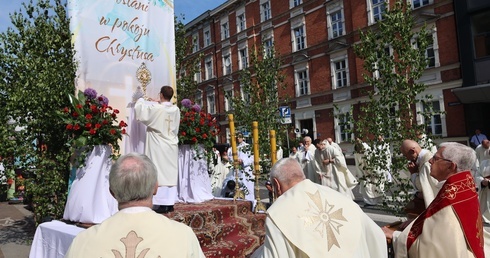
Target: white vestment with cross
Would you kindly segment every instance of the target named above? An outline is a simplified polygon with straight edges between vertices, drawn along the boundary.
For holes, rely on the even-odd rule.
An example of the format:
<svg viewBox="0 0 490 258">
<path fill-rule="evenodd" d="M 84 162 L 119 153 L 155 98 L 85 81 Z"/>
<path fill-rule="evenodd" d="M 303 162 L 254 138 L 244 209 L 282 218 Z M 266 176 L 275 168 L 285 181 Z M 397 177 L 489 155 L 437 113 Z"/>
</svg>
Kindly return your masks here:
<svg viewBox="0 0 490 258">
<path fill-rule="evenodd" d="M 136 119 L 147 126 L 147 131 L 145 149 L 145 154 L 152 160 L 156 167 L 158 172 L 159 192 L 161 187 L 176 187 L 178 180 L 178 133 L 180 121 L 180 111 L 178 107 L 169 102 L 165 102 L 161 103 L 146 101 L 141 97 L 135 104 L 135 111 Z M 167 205 L 174 203 L 159 203 L 154 198 L 154 204 Z"/>
</svg>

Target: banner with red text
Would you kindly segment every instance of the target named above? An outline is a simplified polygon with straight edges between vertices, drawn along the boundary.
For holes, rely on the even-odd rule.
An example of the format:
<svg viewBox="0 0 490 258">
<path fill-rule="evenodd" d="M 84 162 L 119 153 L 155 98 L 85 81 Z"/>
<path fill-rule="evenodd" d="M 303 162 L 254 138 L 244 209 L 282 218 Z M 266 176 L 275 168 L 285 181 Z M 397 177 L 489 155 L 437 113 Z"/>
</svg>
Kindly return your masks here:
<svg viewBox="0 0 490 258">
<path fill-rule="evenodd" d="M 71 19 L 70 24 L 78 68 L 76 87 L 82 91 L 87 88 L 93 88 L 100 94 L 109 97 L 110 105 L 123 111 L 131 100 L 131 96 L 135 89 L 151 76 L 151 80 L 147 86 L 147 96 L 158 100 L 160 87 L 164 85 L 169 85 L 175 88 L 175 72 L 174 9 L 173 0 L 68 0 L 68 11 Z M 122 112 L 122 120 L 127 120 L 127 112 Z M 143 66 L 146 66 L 147 72 L 141 73 Z"/>
</svg>

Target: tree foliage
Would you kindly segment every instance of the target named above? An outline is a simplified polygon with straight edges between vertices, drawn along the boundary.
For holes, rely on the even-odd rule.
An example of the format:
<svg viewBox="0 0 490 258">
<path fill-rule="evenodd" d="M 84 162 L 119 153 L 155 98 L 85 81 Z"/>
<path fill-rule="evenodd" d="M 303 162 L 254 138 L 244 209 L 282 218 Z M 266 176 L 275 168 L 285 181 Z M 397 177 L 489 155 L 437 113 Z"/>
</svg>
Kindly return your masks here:
<svg viewBox="0 0 490 258">
<path fill-rule="evenodd" d="M 30 173 L 27 191 L 32 200 L 37 222 L 46 216 L 58 217 L 62 215 L 66 199 L 69 152 L 62 122 L 56 112 L 69 104 L 68 93 L 74 93 L 75 65 L 73 61 L 73 53 L 68 19 L 66 11 L 66 3 L 60 0 L 39 0 L 35 2 L 22 3 L 22 9 L 10 15 L 13 27 L 0 34 L 0 98 L 2 107 L 0 111 L 0 155 L 7 158 L 3 162 L 10 167 L 22 168 Z"/>
<path fill-rule="evenodd" d="M 195 73 L 199 71 L 198 65 L 200 61 L 200 55 L 192 55 L 191 49 L 192 45 L 188 41 L 184 24 L 175 17 L 175 41 L 176 63 L 176 71 L 178 71 L 177 78 L 176 86 L 177 90 L 177 95 L 178 103 L 185 98 L 194 99 L 195 94 L 198 87 L 198 83 L 194 79 Z"/>
<path fill-rule="evenodd" d="M 287 98 L 279 98 L 279 91 L 285 89 L 284 76 L 281 72 L 281 60 L 277 55 L 273 46 L 267 54 L 262 46 L 258 51 L 253 51 L 250 55 L 250 62 L 248 67 L 240 72 L 240 88 L 236 88 L 232 96 L 226 96 L 231 102 L 231 110 L 228 112 L 234 114 L 234 119 L 236 122 L 236 128 L 249 132 L 252 136 L 252 122 L 258 121 L 259 137 L 259 152 L 261 157 L 261 169 L 264 174 L 268 173 L 271 167 L 270 160 L 271 149 L 269 136 L 270 130 L 276 130 L 276 135 L 280 135 L 280 130 L 284 127 L 280 123 L 278 109 L 281 104 L 287 102 Z M 282 140 L 278 137 L 278 141 Z"/>
<path fill-rule="evenodd" d="M 383 15 L 382 20 L 368 30 L 360 32 L 360 43 L 355 46 L 355 52 L 364 62 L 365 73 L 362 75 L 369 86 L 368 94 L 369 100 L 359 105 L 358 109 L 352 112 L 353 133 L 371 147 L 369 154 L 365 156 L 366 161 L 365 170 L 374 171 L 381 169 L 390 171 L 394 179 L 385 186 L 385 206 L 396 213 L 401 213 L 405 205 L 412 196 L 407 194 L 413 190 L 406 167 L 407 161 L 400 153 L 400 145 L 404 139 L 410 139 L 417 140 L 417 135 L 424 132 L 430 134 L 427 130 L 426 124 L 417 121 L 416 104 L 421 103 L 425 108 L 425 112 L 419 112 L 419 116 L 429 122 L 433 113 L 430 105 L 425 104 L 431 102 L 431 96 L 427 95 L 421 96 L 428 86 L 418 82 L 428 64 L 425 52 L 432 35 L 428 31 L 424 25 L 417 24 L 407 1 L 399 0 Z M 390 162 L 382 147 L 386 144 L 390 148 L 392 157 Z M 378 136 L 384 137 L 384 142 L 378 142 Z M 381 180 L 372 180 L 378 182 Z"/>
</svg>

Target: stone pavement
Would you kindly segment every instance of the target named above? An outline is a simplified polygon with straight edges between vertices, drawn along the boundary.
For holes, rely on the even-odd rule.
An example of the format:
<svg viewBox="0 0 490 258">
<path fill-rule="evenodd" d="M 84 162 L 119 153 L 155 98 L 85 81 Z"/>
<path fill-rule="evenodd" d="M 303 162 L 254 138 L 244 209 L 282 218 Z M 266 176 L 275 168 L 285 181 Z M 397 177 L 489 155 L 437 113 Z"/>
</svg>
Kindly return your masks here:
<svg viewBox="0 0 490 258">
<path fill-rule="evenodd" d="M 0 202 L 0 258 L 6 258 L 29 257 L 30 246 L 35 232 L 35 225 L 32 214 L 29 210 L 27 210 L 23 204 L 8 204 L 8 202 Z"/>
</svg>

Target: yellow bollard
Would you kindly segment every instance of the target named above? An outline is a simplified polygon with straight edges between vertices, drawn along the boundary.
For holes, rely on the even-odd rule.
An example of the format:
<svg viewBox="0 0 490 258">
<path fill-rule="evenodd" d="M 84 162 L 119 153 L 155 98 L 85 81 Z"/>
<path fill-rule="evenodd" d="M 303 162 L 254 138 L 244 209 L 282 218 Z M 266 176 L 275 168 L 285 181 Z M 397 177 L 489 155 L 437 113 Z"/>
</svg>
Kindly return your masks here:
<svg viewBox="0 0 490 258">
<path fill-rule="evenodd" d="M 261 212 L 265 212 L 267 210 L 266 209 L 265 205 L 261 202 L 259 192 L 259 187 L 260 169 L 260 165 L 259 144 L 258 122 L 254 121 L 253 124 L 253 147 L 254 155 L 255 187 L 255 196 L 257 204 L 256 203 L 255 213 Z"/>
</svg>

